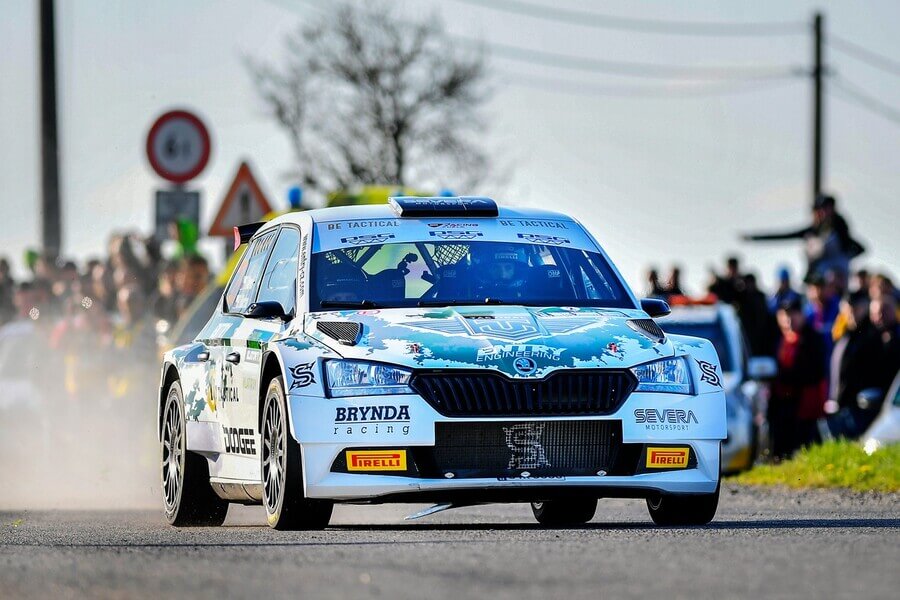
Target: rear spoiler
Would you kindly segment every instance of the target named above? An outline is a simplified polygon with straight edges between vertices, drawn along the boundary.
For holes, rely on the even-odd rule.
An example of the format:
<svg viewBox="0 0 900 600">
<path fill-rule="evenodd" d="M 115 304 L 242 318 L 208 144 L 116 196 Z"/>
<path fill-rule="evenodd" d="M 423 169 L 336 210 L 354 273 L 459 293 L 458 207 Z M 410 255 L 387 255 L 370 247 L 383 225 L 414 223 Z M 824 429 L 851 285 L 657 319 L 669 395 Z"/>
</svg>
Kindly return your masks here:
<svg viewBox="0 0 900 600">
<path fill-rule="evenodd" d="M 265 226 L 265 222 L 257 222 L 254 223 L 236 226 L 233 228 L 234 236 L 234 250 L 238 250 L 239 246 L 249 241 L 264 224 Z"/>
</svg>

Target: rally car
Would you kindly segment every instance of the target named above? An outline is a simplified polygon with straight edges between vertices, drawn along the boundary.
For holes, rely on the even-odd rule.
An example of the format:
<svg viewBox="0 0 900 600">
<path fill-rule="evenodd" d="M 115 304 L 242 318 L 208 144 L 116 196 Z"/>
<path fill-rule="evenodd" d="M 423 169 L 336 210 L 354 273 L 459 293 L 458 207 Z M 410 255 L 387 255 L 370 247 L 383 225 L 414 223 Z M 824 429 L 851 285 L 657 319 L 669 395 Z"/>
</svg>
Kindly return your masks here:
<svg viewBox="0 0 900 600">
<path fill-rule="evenodd" d="M 705 339 L 665 334 L 652 318 L 669 312 L 662 300 L 637 300 L 596 240 L 573 218 L 543 210 L 502 208 L 488 198 L 396 198 L 386 204 L 313 210 L 235 229 L 236 242 L 248 245 L 212 316 L 195 341 L 165 353 L 158 399 L 162 486 L 166 518 L 173 526 L 222 524 L 230 503 L 264 504 L 269 526 L 278 529 L 322 528 L 328 524 L 334 503 L 435 502 L 435 509 L 491 502 L 529 502 L 537 521 L 548 526 L 579 524 L 592 519 L 599 497 L 645 497 L 651 518 L 658 524 L 705 524 L 714 517 L 719 497 L 720 446 L 727 433 L 722 374 L 714 346 Z"/>
</svg>

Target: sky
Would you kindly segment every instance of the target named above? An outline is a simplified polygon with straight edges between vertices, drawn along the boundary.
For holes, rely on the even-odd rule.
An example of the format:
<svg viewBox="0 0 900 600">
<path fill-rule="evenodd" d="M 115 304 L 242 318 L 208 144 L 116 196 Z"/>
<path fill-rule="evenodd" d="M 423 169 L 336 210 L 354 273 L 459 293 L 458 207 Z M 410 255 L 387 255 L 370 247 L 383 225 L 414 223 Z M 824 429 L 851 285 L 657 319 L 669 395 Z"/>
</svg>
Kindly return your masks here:
<svg viewBox="0 0 900 600">
<path fill-rule="evenodd" d="M 601 60 L 674 65 L 809 68 L 813 46 L 806 33 L 767 37 L 707 37 L 614 31 L 509 13 L 459 0 L 395 0 L 404 18 L 417 19 L 439 14 L 452 34 L 483 40 L 488 50 L 492 95 L 486 109 L 489 125 L 484 141 L 499 171 L 509 174 L 480 189 L 458 190 L 450 173 L 445 184 L 459 193 L 492 195 L 504 204 L 556 209 L 576 217 L 589 228 L 639 294 L 643 291 L 646 267 L 682 265 L 689 291 L 700 292 L 711 268 L 736 253 L 768 286 L 782 263 L 798 274 L 803 263 L 800 243 L 752 244 L 739 241 L 742 232 L 799 227 L 810 218 L 811 84 L 806 77 L 750 84 L 715 95 L 688 94 L 668 81 L 602 74 L 511 60 L 490 47 L 511 46 Z M 64 254 L 81 259 L 102 254 L 110 230 L 151 231 L 153 192 L 167 185 L 152 172 L 144 155 L 145 136 L 155 117 L 171 107 L 195 110 L 211 129 L 213 148 L 210 166 L 188 186 L 202 192 L 204 224 L 207 228 L 241 160 L 249 160 L 273 206 L 285 206 L 292 155 L 287 139 L 267 116 L 241 60 L 245 55 L 277 61 L 284 55 L 284 37 L 327 10 L 329 2 L 313 0 L 161 0 L 153 2 L 57 0 L 57 21 Z M 843 99 L 833 91 L 836 80 L 852 84 L 900 113 L 900 77 L 827 47 L 825 188 L 834 191 L 853 231 L 869 250 L 857 264 L 900 276 L 900 124 Z M 11 258 L 20 274 L 24 249 L 39 244 L 40 194 L 36 1 L 2 0 L 0 31 L 0 254 Z M 681 21 L 808 23 L 817 9 L 826 14 L 826 31 L 900 62 L 900 3 L 890 0 L 861 3 L 792 1 L 719 2 L 527 0 L 537 4 L 633 18 Z M 205 247 L 217 261 L 223 250 L 216 244 Z M 648 92 L 632 93 L 633 86 L 652 86 Z"/>
</svg>

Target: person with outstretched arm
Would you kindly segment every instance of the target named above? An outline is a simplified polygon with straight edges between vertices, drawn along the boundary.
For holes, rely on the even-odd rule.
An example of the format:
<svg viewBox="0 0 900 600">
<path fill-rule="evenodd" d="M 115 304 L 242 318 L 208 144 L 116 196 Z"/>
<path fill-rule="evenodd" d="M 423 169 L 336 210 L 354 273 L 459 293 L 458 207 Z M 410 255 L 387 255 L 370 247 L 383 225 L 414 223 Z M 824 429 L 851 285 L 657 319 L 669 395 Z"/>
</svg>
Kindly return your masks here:
<svg viewBox="0 0 900 600">
<path fill-rule="evenodd" d="M 799 239 L 805 240 L 808 265 L 805 280 L 817 275 L 823 276 L 825 271 L 831 269 L 842 274 L 845 278 L 849 271 L 849 261 L 863 252 L 864 248 L 850 236 L 848 223 L 836 210 L 836 201 L 833 195 L 818 195 L 813 206 L 813 220 L 810 225 L 798 230 L 776 233 L 749 234 L 741 237 L 746 241 L 769 241 Z"/>
</svg>

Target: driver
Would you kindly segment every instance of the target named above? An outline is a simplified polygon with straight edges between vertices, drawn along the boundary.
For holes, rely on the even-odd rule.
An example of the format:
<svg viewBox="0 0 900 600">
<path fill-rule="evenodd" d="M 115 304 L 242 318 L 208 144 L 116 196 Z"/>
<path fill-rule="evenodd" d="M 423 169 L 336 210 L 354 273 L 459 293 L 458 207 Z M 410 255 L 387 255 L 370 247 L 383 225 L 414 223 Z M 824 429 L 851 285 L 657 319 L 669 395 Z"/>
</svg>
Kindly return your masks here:
<svg viewBox="0 0 900 600">
<path fill-rule="evenodd" d="M 524 296 L 528 267 L 528 260 L 524 248 L 511 244 L 477 243 L 472 246 L 470 253 L 475 282 L 475 292 L 478 297 L 499 299 L 503 300 L 520 299 Z"/>
<path fill-rule="evenodd" d="M 364 273 L 360 270 L 341 262 L 334 264 L 323 259 L 317 277 L 319 297 L 322 301 L 343 302 L 358 302 L 364 299 L 364 294 L 366 286 L 366 278 Z"/>
</svg>

